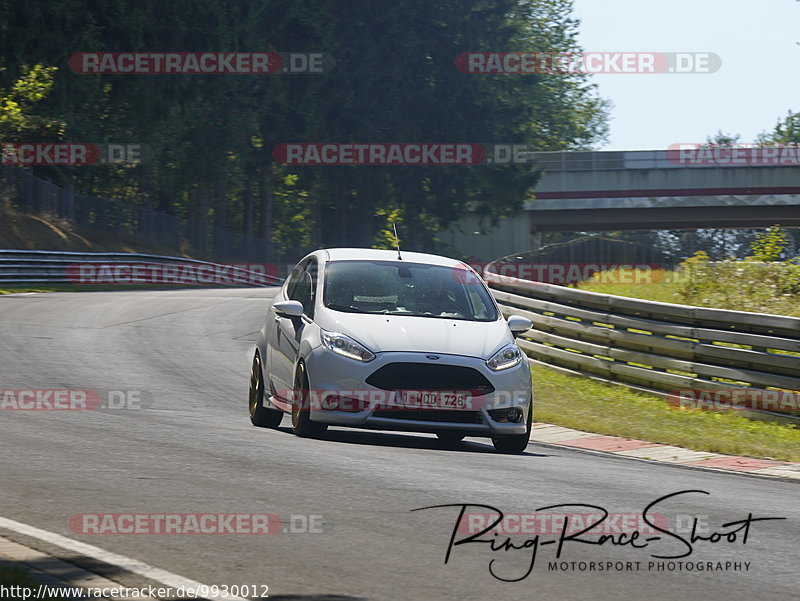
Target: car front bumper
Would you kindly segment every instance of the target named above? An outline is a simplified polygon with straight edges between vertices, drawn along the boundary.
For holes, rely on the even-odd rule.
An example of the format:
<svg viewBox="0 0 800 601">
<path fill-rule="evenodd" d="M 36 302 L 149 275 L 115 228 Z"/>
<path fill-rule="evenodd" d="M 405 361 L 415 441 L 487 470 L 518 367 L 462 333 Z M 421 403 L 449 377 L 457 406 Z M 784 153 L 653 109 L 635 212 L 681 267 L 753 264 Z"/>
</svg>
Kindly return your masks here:
<svg viewBox="0 0 800 601">
<path fill-rule="evenodd" d="M 309 382 L 309 402 L 307 406 L 312 421 L 340 426 L 421 432 L 457 431 L 469 436 L 496 437 L 525 434 L 528 415 L 532 408 L 531 376 L 526 356 L 516 367 L 497 372 L 490 370 L 483 359 L 456 355 L 437 355 L 438 359 L 432 360 L 429 353 L 402 352 L 379 353 L 373 361 L 361 363 L 336 354 L 319 345 L 305 359 Z M 464 408 L 433 409 L 403 407 L 398 394 L 369 384 L 367 380 L 381 368 L 395 363 L 411 363 L 423 367 L 433 365 L 444 368 L 469 368 L 480 373 L 495 390 L 486 394 L 472 395 Z M 353 399 L 349 412 L 326 408 L 331 397 L 342 399 Z M 408 383 L 403 382 L 403 390 L 430 390 L 414 380 L 414 370 L 412 365 Z M 517 422 L 509 422 L 506 418 L 507 410 L 515 407 L 521 410 L 521 419 Z M 456 393 L 467 390 L 461 382 L 455 381 L 443 391 Z"/>
</svg>

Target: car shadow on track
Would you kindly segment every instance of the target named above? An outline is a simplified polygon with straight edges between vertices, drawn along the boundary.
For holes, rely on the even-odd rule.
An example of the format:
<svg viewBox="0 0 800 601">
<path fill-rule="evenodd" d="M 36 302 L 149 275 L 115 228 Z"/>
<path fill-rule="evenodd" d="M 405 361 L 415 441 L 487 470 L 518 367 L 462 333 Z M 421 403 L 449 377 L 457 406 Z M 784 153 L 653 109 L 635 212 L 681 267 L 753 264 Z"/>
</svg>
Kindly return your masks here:
<svg viewBox="0 0 800 601">
<path fill-rule="evenodd" d="M 380 432 L 347 428 L 333 429 L 329 428 L 318 440 L 347 444 L 402 448 L 417 449 L 424 449 L 468 453 L 475 453 L 498 454 L 487 438 L 485 442 L 479 442 L 480 439 L 469 439 L 456 443 L 447 443 L 431 436 L 421 436 L 413 433 L 385 431 Z M 517 456 L 548 457 L 549 455 L 533 452 L 529 449 Z M 276 430 L 286 434 L 293 435 L 291 427 L 280 427 Z"/>
</svg>

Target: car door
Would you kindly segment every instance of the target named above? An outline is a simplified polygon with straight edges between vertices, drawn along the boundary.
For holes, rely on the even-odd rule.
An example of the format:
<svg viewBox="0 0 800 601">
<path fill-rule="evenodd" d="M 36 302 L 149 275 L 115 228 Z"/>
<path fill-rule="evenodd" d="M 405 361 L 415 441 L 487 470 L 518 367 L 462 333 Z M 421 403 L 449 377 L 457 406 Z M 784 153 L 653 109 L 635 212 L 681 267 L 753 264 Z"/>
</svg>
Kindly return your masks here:
<svg viewBox="0 0 800 601">
<path fill-rule="evenodd" d="M 295 367 L 297 363 L 301 339 L 306 323 L 303 318 L 291 318 L 278 315 L 272 307 L 269 318 L 271 322 L 270 327 L 274 328 L 272 339 L 270 375 L 273 385 L 280 396 L 284 396 L 286 390 L 293 389 Z M 297 265 L 293 271 L 282 294 L 281 300 L 296 300 L 302 303 L 306 317 L 313 318 L 316 286 L 317 260 L 311 257 Z"/>
</svg>

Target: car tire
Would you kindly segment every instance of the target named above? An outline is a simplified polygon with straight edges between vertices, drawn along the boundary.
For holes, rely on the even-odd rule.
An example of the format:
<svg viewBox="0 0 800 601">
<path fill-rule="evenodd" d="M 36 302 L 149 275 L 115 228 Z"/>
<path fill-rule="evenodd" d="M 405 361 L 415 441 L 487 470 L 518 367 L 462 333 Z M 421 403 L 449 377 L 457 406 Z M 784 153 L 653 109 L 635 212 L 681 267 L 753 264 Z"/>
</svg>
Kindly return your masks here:
<svg viewBox="0 0 800 601">
<path fill-rule="evenodd" d="M 255 352 L 251 369 L 249 395 L 249 412 L 251 423 L 255 426 L 276 429 L 280 424 L 283 417 L 283 412 L 279 410 L 265 408 L 263 405 L 265 386 L 264 376 L 259 353 Z"/>
<path fill-rule="evenodd" d="M 442 431 L 435 433 L 439 440 L 447 444 L 455 444 L 461 442 L 466 436 L 465 434 L 455 431 Z"/>
<path fill-rule="evenodd" d="M 519 454 L 524 452 L 528 445 L 531 433 L 532 425 L 532 414 L 533 408 L 531 404 L 526 425 L 526 431 L 524 434 L 498 437 L 493 437 L 492 442 L 494 447 L 497 452 L 507 454 Z"/>
<path fill-rule="evenodd" d="M 293 402 L 292 407 L 292 425 L 294 434 L 300 437 L 314 438 L 323 435 L 327 429 L 327 424 L 323 424 L 314 422 L 310 419 L 310 407 L 308 407 L 308 399 L 309 381 L 304 364 L 301 362 L 298 366 L 295 378 L 294 395 L 294 400 L 300 399 L 299 407 L 297 402 Z"/>
</svg>

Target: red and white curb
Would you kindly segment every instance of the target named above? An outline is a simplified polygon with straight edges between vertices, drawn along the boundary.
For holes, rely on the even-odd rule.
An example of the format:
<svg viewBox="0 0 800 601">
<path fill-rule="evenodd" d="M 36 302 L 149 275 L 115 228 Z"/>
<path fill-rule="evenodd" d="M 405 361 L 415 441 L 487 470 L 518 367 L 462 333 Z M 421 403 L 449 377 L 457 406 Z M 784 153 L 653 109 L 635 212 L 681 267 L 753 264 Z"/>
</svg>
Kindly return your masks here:
<svg viewBox="0 0 800 601">
<path fill-rule="evenodd" d="M 531 441 L 608 453 L 622 456 L 688 466 L 772 476 L 800 480 L 800 463 L 796 463 L 757 459 L 691 450 L 679 447 L 621 437 L 595 434 L 544 423 L 534 423 L 532 427 Z"/>
</svg>

